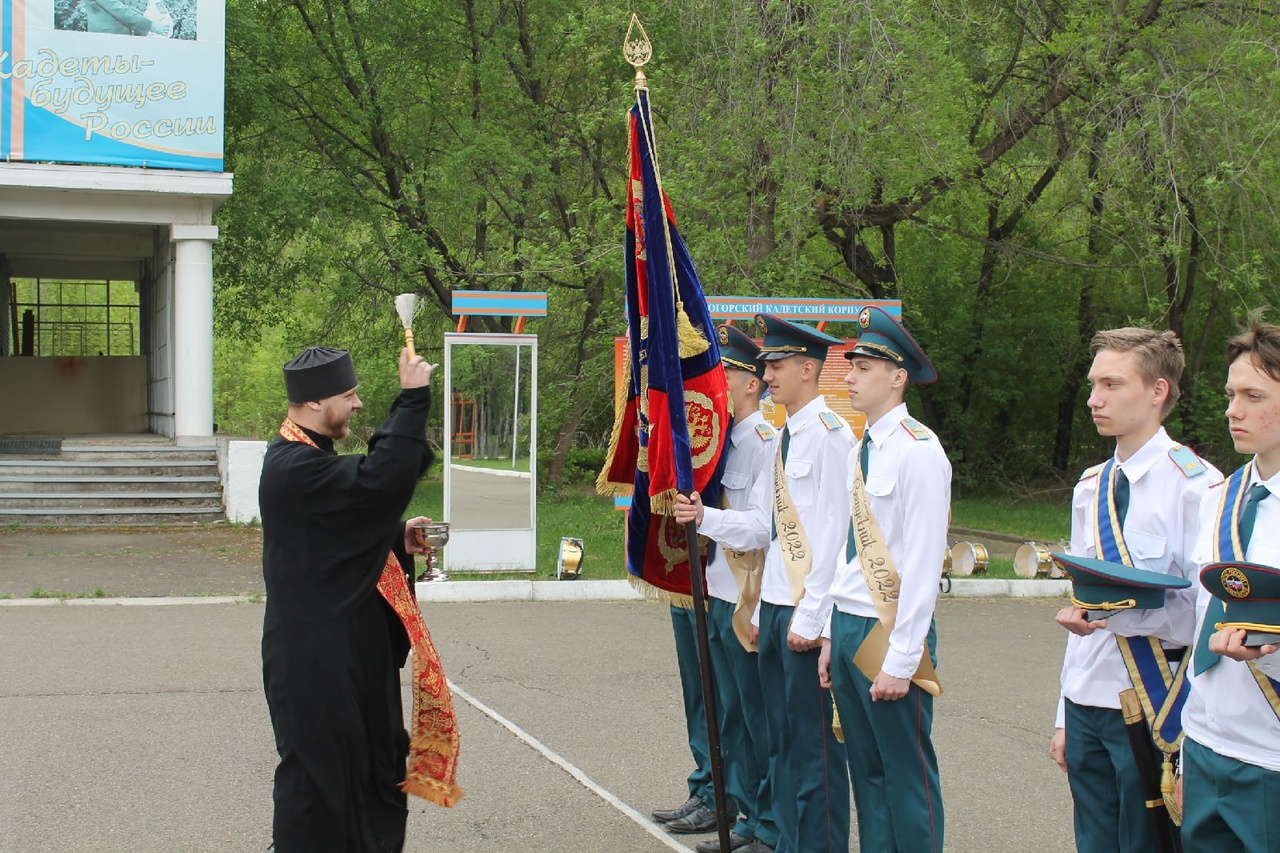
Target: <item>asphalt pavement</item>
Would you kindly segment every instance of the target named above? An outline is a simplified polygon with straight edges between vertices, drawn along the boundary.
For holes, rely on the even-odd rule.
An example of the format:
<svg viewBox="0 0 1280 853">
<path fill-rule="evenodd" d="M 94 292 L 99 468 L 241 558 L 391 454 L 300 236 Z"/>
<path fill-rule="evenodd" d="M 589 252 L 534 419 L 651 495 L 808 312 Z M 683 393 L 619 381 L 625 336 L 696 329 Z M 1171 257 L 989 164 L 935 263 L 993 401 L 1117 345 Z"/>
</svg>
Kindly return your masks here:
<svg viewBox="0 0 1280 853">
<path fill-rule="evenodd" d="M 0 605 L 0 853 L 128 851 L 264 851 L 270 842 L 271 784 L 275 753 L 261 685 L 259 647 L 263 606 L 255 603 L 211 604 L 192 597 L 182 604 L 136 606 L 78 601 Z M 468 796 L 451 811 L 413 800 L 406 850 L 433 853 L 508 851 L 656 851 L 689 848 L 707 836 L 670 837 L 644 819 L 652 808 L 672 807 L 685 799 L 684 778 L 690 768 L 667 608 L 649 602 L 492 602 L 424 605 L 424 612 L 452 682 L 463 740 L 459 779 Z M 935 730 L 946 808 L 948 851 L 1071 851 L 1070 799 L 1065 779 L 1047 758 L 1064 637 L 1051 618 L 1060 601 L 1031 599 L 944 600 L 939 609 L 940 673 L 947 693 L 937 703 Z M 174 554 L 195 566 L 200 554 Z"/>
</svg>

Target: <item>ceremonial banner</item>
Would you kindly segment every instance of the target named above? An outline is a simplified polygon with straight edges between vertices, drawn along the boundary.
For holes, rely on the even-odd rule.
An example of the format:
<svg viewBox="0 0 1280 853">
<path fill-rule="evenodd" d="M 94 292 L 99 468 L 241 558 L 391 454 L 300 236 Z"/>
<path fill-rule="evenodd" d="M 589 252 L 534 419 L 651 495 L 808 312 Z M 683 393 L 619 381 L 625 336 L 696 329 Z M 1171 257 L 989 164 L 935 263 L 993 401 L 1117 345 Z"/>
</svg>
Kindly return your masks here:
<svg viewBox="0 0 1280 853">
<path fill-rule="evenodd" d="M 627 530 L 627 569 L 640 588 L 685 604 L 692 590 L 684 528 L 671 517 L 677 490 L 697 490 L 705 505 L 718 505 L 725 444 L 731 424 L 725 376 L 706 302 L 688 251 L 679 234 L 669 201 L 661 191 L 647 90 L 639 89 L 630 116 L 630 175 L 626 224 L 626 278 L 628 327 L 627 380 L 622 387 L 608 457 L 596 485 L 603 495 L 634 494 Z"/>
<path fill-rule="evenodd" d="M 0 161 L 16 161 L 141 166 L 168 169 L 219 171 L 223 169 L 225 1 L 219 0 L 0 0 Z"/>
</svg>

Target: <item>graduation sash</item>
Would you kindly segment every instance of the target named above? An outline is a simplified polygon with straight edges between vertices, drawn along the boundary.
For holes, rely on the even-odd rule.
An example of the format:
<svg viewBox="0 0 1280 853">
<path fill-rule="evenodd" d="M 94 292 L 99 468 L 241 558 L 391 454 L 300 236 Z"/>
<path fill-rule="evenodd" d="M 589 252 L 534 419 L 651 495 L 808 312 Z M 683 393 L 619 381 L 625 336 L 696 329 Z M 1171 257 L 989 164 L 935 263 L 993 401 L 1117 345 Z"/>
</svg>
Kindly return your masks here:
<svg viewBox="0 0 1280 853">
<path fill-rule="evenodd" d="M 450 692 L 440 660 L 422 616 L 416 597 L 409 589 L 405 572 L 392 550 L 388 555 L 377 584 L 378 591 L 399 617 L 411 644 L 413 664 L 412 685 L 412 721 L 406 777 L 400 787 L 404 791 L 445 807 L 452 807 L 464 796 L 463 789 L 456 784 L 460 740 Z M 316 447 L 316 443 L 287 417 L 278 431 L 283 439 Z"/>
<path fill-rule="evenodd" d="M 751 619 L 760 597 L 762 577 L 766 549 L 758 549 L 747 551 L 740 551 L 721 546 L 723 554 L 739 591 L 739 597 L 735 607 L 731 622 L 735 634 L 746 651 L 751 652 L 758 652 L 758 645 L 750 640 Z M 721 503 L 723 508 L 730 508 L 727 490 L 722 492 Z"/>
<path fill-rule="evenodd" d="M 1190 689 L 1185 674 L 1191 662 L 1187 660 L 1174 672 L 1157 637 L 1127 637 L 1116 635 L 1117 643 L 1151 729 L 1154 742 L 1165 753 L 1177 752 L 1182 738 L 1181 714 Z M 1095 500 L 1095 539 L 1102 559 L 1134 567 L 1133 561 L 1124 540 L 1122 526 L 1114 495 L 1115 476 L 1118 467 L 1113 456 L 1103 467 L 1099 474 Z"/>
<path fill-rule="evenodd" d="M 900 577 L 880 527 L 871 509 L 859 460 L 855 462 L 852 496 L 852 520 L 858 555 L 864 579 L 876 609 L 878 621 L 864 639 L 854 657 L 854 664 L 872 682 L 879 673 L 889 648 L 889 638 L 896 621 L 900 588 Z M 933 666 L 927 643 L 911 681 L 934 698 L 941 695 L 942 687 Z"/>
<path fill-rule="evenodd" d="M 792 501 L 786 479 L 780 442 L 774 461 L 774 497 L 773 518 L 775 530 L 794 603 L 798 605 L 805 595 L 805 580 L 812 569 L 812 553 L 796 507 Z"/>
<path fill-rule="evenodd" d="M 1214 543 L 1214 562 L 1244 561 L 1246 548 L 1240 538 L 1240 515 L 1247 500 L 1254 464 L 1252 460 L 1231 475 L 1223 485 L 1223 494 L 1219 504 L 1216 535 Z M 1217 664 L 1222 659 L 1208 650 L 1208 638 L 1216 631 L 1226 612 L 1225 604 L 1216 598 L 1210 598 L 1195 650 L 1195 655 L 1208 654 L 1212 656 L 1206 670 Z M 1248 662 L 1247 666 L 1274 713 L 1280 718 L 1280 683 L 1263 673 L 1254 662 Z"/>
</svg>

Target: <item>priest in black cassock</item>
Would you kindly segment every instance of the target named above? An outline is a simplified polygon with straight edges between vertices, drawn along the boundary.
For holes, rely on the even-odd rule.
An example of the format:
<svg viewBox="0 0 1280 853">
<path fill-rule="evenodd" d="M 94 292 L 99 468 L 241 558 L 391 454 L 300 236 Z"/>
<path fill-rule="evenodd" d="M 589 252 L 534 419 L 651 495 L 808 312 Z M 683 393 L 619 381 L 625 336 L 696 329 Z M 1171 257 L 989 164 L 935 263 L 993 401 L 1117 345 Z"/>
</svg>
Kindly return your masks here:
<svg viewBox="0 0 1280 853">
<path fill-rule="evenodd" d="M 412 592 L 412 553 L 420 553 L 401 517 L 433 455 L 424 438 L 433 366 L 403 350 L 399 362 L 400 390 L 388 417 L 370 439 L 366 455 L 337 455 L 333 442 L 348 435 L 351 418 L 361 408 L 354 369 L 348 351 L 316 346 L 306 350 L 283 367 L 290 414 L 265 454 L 260 489 L 266 605 L 262 646 L 264 686 L 280 759 L 275 775 L 273 836 L 276 853 L 381 853 L 403 849 L 407 815 L 406 780 L 411 741 L 404 724 L 399 673 L 412 643 L 416 659 L 421 645 L 409 616 L 416 615 L 419 634 L 426 634 Z M 462 794 L 451 785 L 457 744 L 455 727 L 446 786 L 454 800 Z M 445 749 L 435 748 L 437 770 Z M 419 712 L 415 681 L 415 717 Z"/>
</svg>

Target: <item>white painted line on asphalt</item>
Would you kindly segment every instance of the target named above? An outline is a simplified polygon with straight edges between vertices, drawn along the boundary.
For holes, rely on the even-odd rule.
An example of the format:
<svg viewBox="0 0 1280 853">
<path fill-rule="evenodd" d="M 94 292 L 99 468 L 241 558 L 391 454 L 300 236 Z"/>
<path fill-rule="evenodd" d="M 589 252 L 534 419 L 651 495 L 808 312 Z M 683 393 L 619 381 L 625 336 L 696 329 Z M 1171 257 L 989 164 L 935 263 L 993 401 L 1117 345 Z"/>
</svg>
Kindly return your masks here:
<svg viewBox="0 0 1280 853">
<path fill-rule="evenodd" d="M 553 751 L 540 741 L 514 723 L 461 689 L 451 680 L 446 679 L 451 692 L 505 728 L 548 760 L 562 769 L 582 785 L 619 811 L 672 850 L 688 853 L 693 849 L 680 844 L 651 820 L 596 783 L 581 770 Z"/>
<path fill-rule="evenodd" d="M 116 606 L 159 606 L 252 603 L 261 603 L 266 599 L 259 595 L 225 596 L 214 596 L 197 595 L 191 596 L 156 597 L 68 598 L 54 597 L 0 599 L 0 606 L 97 606 L 101 605 Z"/>
</svg>

